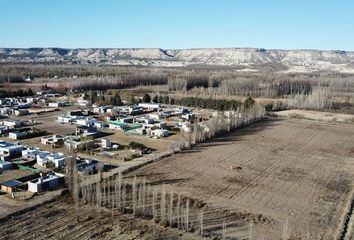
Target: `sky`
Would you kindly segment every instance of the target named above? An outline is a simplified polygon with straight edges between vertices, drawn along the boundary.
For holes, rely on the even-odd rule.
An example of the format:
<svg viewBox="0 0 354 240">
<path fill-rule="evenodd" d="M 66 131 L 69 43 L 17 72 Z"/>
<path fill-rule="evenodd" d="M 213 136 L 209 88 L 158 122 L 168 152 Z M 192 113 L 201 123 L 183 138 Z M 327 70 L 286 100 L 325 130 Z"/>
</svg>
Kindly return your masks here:
<svg viewBox="0 0 354 240">
<path fill-rule="evenodd" d="M 183 48 L 204 48 L 251 47 L 271 49 L 312 49 L 335 50 L 354 50 L 354 0 L 348 0 L 0 0 L 0 47 L 26 48 L 31 47 L 93 48 L 162 48 L 166 49 Z"/>
</svg>

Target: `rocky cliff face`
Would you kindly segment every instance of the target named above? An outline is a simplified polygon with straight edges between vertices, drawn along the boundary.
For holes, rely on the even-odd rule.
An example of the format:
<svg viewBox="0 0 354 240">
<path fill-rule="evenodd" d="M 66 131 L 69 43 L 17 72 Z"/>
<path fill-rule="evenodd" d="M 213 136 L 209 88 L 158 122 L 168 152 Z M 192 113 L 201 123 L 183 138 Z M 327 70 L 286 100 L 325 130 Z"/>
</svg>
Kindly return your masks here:
<svg viewBox="0 0 354 240">
<path fill-rule="evenodd" d="M 247 66 L 274 63 L 284 65 L 289 67 L 293 66 L 309 68 L 315 66 L 319 69 L 332 67 L 336 69 L 340 66 L 341 69 L 346 69 L 346 66 L 352 67 L 354 62 L 354 52 L 338 51 L 304 50 L 270 50 L 250 48 L 219 48 L 197 49 L 141 49 L 73 49 L 51 48 L 32 48 L 28 49 L 10 48 L 0 48 L 0 62 L 54 62 L 77 63 L 105 63 L 127 65 L 142 65 L 165 66 L 186 66 L 195 64 L 206 65 L 228 66 L 239 65 Z"/>
</svg>

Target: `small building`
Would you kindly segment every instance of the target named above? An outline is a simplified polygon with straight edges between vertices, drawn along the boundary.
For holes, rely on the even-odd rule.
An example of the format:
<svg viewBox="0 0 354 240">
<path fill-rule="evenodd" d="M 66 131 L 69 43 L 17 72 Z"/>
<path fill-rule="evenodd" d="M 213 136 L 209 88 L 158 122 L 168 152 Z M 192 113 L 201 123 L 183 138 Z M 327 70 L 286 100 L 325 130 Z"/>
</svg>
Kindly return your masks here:
<svg viewBox="0 0 354 240">
<path fill-rule="evenodd" d="M 48 105 L 48 107 L 55 107 L 55 108 L 59 107 L 63 107 L 67 104 L 64 102 L 49 102 Z"/>
<path fill-rule="evenodd" d="M 10 162 L 4 161 L 0 161 L 0 172 L 12 169 L 12 163 Z"/>
<path fill-rule="evenodd" d="M 4 120 L 3 123 L 4 126 L 11 127 L 19 127 L 21 126 L 21 122 L 18 120 Z"/>
<path fill-rule="evenodd" d="M 74 139 L 76 138 L 69 138 L 71 139 L 66 139 L 65 144 L 66 147 L 71 150 L 90 149 L 92 149 L 95 145 L 95 141 L 93 140 L 80 140 L 80 138 Z"/>
<path fill-rule="evenodd" d="M 22 158 L 28 160 L 35 160 L 37 159 L 37 155 L 42 154 L 40 153 L 44 152 L 38 149 L 30 148 L 26 148 L 22 150 Z"/>
<path fill-rule="evenodd" d="M 128 128 L 128 124 L 124 123 L 120 123 L 114 122 L 116 123 L 110 123 L 109 125 L 109 129 L 118 130 L 124 130 Z"/>
<path fill-rule="evenodd" d="M 10 181 L 6 181 L 2 183 L 1 184 L 1 191 L 5 192 L 10 194 L 17 191 L 17 187 L 18 189 L 23 183 L 19 181 L 15 180 L 8 180 Z"/>
<path fill-rule="evenodd" d="M 88 175 L 97 173 L 99 170 L 103 170 L 104 166 L 103 162 L 97 161 L 98 160 L 89 159 L 85 159 L 84 161 L 77 163 L 77 168 L 79 173 L 83 175 Z"/>
<path fill-rule="evenodd" d="M 112 146 L 112 144 L 110 140 L 106 138 L 103 138 L 101 144 L 102 148 L 105 149 L 113 147 Z"/>
<path fill-rule="evenodd" d="M 99 121 L 97 121 L 93 123 L 93 126 L 97 128 L 104 128 L 108 126 L 106 123 Z"/>
<path fill-rule="evenodd" d="M 156 129 L 151 131 L 151 136 L 154 137 L 167 137 L 169 135 L 169 131 L 164 129 Z"/>
<path fill-rule="evenodd" d="M 184 113 L 186 114 L 182 114 L 181 117 L 181 118 L 185 120 L 190 121 L 195 119 L 195 113 Z"/>
<path fill-rule="evenodd" d="M 153 113 L 149 114 L 149 118 L 157 121 L 164 119 L 167 117 L 164 113 L 160 112 L 156 112 L 158 113 Z"/>
<path fill-rule="evenodd" d="M 25 109 L 16 109 L 18 110 L 14 110 L 14 115 L 17 116 L 21 116 L 28 115 L 29 114 L 29 110 Z"/>
<path fill-rule="evenodd" d="M 58 116 L 57 119 L 58 122 L 61 123 L 69 123 L 73 121 L 73 118 L 70 116 Z"/>
<path fill-rule="evenodd" d="M 8 132 L 9 131 L 9 127 L 5 126 L 0 126 L 0 134 L 3 134 Z"/>
<path fill-rule="evenodd" d="M 63 153 L 52 153 L 42 151 L 44 152 L 40 153 L 36 156 L 37 162 L 38 165 L 46 168 L 49 163 L 53 163 L 56 168 L 63 167 L 65 164 L 66 158 Z"/>
<path fill-rule="evenodd" d="M 14 109 L 7 107 L 3 107 L 5 108 L 0 108 L 0 114 L 6 115 L 10 115 L 14 114 Z"/>
<path fill-rule="evenodd" d="M 79 106 L 85 107 L 89 105 L 89 101 L 88 100 L 84 100 L 80 99 L 77 101 Z"/>
<path fill-rule="evenodd" d="M 160 104 L 158 103 L 139 103 L 138 106 L 142 108 L 152 110 L 156 110 L 160 109 Z"/>
<path fill-rule="evenodd" d="M 84 137 L 89 137 L 89 136 L 93 137 L 97 137 L 102 133 L 95 127 L 79 126 L 77 127 L 76 128 L 76 134 L 77 136 L 80 135 Z"/>
<path fill-rule="evenodd" d="M 64 143 L 64 137 L 59 135 L 52 135 L 54 136 L 50 136 L 42 137 L 41 139 L 41 143 L 45 145 L 49 145 L 62 146 Z"/>
<path fill-rule="evenodd" d="M 19 145 L 12 143 L 4 141 L 0 141 L 0 159 L 3 160 L 7 160 L 17 156 L 21 156 L 23 147 Z"/>
<path fill-rule="evenodd" d="M 21 139 L 26 137 L 26 133 L 24 132 L 14 131 L 16 132 L 10 132 L 8 136 L 10 139 L 15 139 L 13 140 Z"/>
<path fill-rule="evenodd" d="M 28 191 L 36 193 L 52 190 L 53 190 L 61 186 L 64 182 L 64 175 L 62 174 L 51 172 L 46 175 L 41 177 L 27 182 L 28 187 Z"/>
</svg>

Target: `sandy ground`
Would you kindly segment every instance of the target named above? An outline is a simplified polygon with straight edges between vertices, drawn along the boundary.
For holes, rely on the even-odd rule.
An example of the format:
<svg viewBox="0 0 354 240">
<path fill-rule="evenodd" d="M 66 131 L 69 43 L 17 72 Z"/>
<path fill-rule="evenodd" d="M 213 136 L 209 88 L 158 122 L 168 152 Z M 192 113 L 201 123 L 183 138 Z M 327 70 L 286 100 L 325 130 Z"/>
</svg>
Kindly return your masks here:
<svg viewBox="0 0 354 240">
<path fill-rule="evenodd" d="M 274 112 L 274 114 L 281 117 L 292 118 L 308 119 L 320 121 L 331 122 L 346 123 L 350 124 L 350 123 L 354 124 L 354 115 L 350 114 L 333 113 L 329 112 L 322 112 L 306 110 L 286 110 L 282 111 Z"/>
<path fill-rule="evenodd" d="M 211 205 L 246 212 L 261 214 L 274 222 L 272 227 L 259 228 L 265 239 L 278 239 L 282 236 L 284 227 L 288 228 L 291 236 L 312 239 L 333 239 L 337 237 L 339 225 L 350 197 L 349 192 L 353 186 L 354 176 L 354 126 L 342 124 L 334 124 L 304 120 L 273 120 L 258 123 L 228 136 L 201 145 L 188 152 L 175 155 L 137 170 L 133 174 L 144 176 L 151 182 L 167 184 L 176 191 L 205 201 Z"/>
</svg>

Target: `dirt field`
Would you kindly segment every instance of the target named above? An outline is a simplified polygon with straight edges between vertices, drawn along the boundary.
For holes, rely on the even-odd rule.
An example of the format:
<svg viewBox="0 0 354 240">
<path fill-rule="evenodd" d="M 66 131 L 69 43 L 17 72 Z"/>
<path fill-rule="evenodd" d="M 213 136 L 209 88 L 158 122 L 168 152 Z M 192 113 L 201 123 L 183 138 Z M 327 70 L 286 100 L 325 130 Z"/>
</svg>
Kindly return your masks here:
<svg viewBox="0 0 354 240">
<path fill-rule="evenodd" d="M 335 124 L 302 120 L 270 120 L 257 123 L 252 126 L 225 137 L 200 145 L 189 152 L 178 154 L 135 171 L 132 175 L 146 176 L 149 181 L 159 184 L 168 184 L 174 191 L 206 201 L 210 206 L 214 206 L 262 215 L 271 220 L 272 227 L 266 226 L 259 228 L 265 239 L 278 239 L 283 236 L 284 228 L 289 230 L 291 236 L 306 239 L 335 239 L 349 200 L 354 178 L 354 125 Z"/>
</svg>

